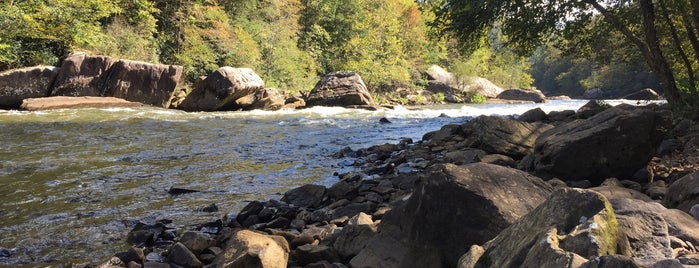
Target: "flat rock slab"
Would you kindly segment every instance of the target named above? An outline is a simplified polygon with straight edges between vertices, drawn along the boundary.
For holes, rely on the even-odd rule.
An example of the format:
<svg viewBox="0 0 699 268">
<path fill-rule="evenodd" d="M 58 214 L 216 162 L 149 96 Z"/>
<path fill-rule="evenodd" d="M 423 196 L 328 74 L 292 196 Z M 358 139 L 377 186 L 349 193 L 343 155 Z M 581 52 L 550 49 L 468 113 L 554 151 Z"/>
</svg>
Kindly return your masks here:
<svg viewBox="0 0 699 268">
<path fill-rule="evenodd" d="M 144 104 L 136 102 L 131 102 L 126 100 L 113 97 L 80 97 L 58 96 L 53 97 L 33 98 L 25 99 L 21 106 L 21 110 L 35 111 L 55 109 L 74 108 L 91 108 L 114 107 L 136 107 L 145 106 Z"/>
</svg>

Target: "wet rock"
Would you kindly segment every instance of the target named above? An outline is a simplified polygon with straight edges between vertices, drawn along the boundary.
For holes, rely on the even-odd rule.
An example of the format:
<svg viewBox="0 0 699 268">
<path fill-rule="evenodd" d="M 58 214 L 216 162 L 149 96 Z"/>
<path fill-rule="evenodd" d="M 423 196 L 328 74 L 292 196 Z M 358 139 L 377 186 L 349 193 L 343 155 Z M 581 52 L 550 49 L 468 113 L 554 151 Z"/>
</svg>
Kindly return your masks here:
<svg viewBox="0 0 699 268">
<path fill-rule="evenodd" d="M 246 205 L 240 212 L 236 217 L 236 219 L 239 223 L 243 224 L 250 216 L 257 216 L 264 208 L 264 206 L 262 202 L 256 201 L 252 201 Z"/>
<path fill-rule="evenodd" d="M 392 123 L 391 121 L 384 117 L 382 117 L 379 121 L 379 123 L 384 124 L 388 124 Z"/>
<path fill-rule="evenodd" d="M 133 245 L 151 245 L 164 233 L 167 228 L 163 223 L 147 224 L 140 222 L 139 221 L 129 233 L 127 238 L 127 242 Z"/>
<path fill-rule="evenodd" d="M 173 186 L 168 190 L 168 194 L 174 195 L 178 195 L 192 193 L 201 192 L 198 190 L 189 189 Z"/>
<path fill-rule="evenodd" d="M 579 267 L 589 258 L 616 253 L 618 230 L 614 214 L 606 198 L 593 191 L 568 188 L 556 190 L 547 200 L 538 207 L 504 230 L 493 239 L 483 245 L 485 251 L 474 267 Z"/>
<path fill-rule="evenodd" d="M 193 253 L 185 246 L 181 243 L 175 243 L 169 251 L 165 261 L 168 263 L 185 267 L 192 267 L 194 268 L 201 267 L 204 265 L 198 259 L 194 253 Z"/>
<path fill-rule="evenodd" d="M 542 103 L 546 101 L 546 97 L 541 91 L 533 89 L 508 89 L 497 95 L 496 99 L 510 100 L 527 101 L 531 101 L 537 103 Z"/>
<path fill-rule="evenodd" d="M 218 212 L 219 210 L 217 205 L 216 204 L 212 204 L 202 208 L 201 209 L 200 211 L 210 213 L 214 212 Z"/>
<path fill-rule="evenodd" d="M 285 193 L 281 199 L 282 201 L 295 206 L 305 208 L 315 208 L 319 207 L 322 203 L 326 201 L 328 197 L 328 193 L 326 187 L 321 185 L 314 185 L 309 184 L 290 190 Z"/>
<path fill-rule="evenodd" d="M 690 209 L 695 205 L 699 204 L 699 171 L 696 171 L 677 180 L 668 187 L 666 196 L 665 197 L 665 203 L 667 207 L 679 209 L 688 213 L 690 213 Z"/>
<path fill-rule="evenodd" d="M 235 68 L 226 66 L 218 69 L 210 74 L 202 81 L 196 84 L 192 91 L 179 106 L 182 110 L 191 111 L 237 110 L 242 109 L 235 101 L 239 99 L 255 93 L 259 90 L 264 88 L 264 82 L 252 69 L 246 68 Z"/>
<path fill-rule="evenodd" d="M 138 102 L 164 108 L 168 108 L 178 82 L 182 74 L 183 66 L 155 64 L 126 60 L 118 60 L 109 69 L 109 75 L 105 85 L 106 96 L 111 96 L 124 99 L 130 101 Z"/>
<path fill-rule="evenodd" d="M 339 106 L 343 107 L 355 105 L 373 105 L 373 98 L 369 92 L 360 76 L 353 72 L 333 72 L 326 75 L 315 85 L 314 89 L 310 92 L 306 102 L 307 107 L 318 106 Z"/>
<path fill-rule="evenodd" d="M 609 109 L 586 120 L 577 120 L 560 125 L 546 132 L 538 138 L 534 149 L 535 169 L 538 173 L 557 177 L 565 181 L 585 179 L 592 180 L 594 185 L 609 177 L 632 177 L 635 172 L 646 164 L 652 157 L 654 152 L 669 126 L 669 111 L 656 111 L 622 104 Z"/>
<path fill-rule="evenodd" d="M 550 186 L 540 179 L 521 171 L 485 163 L 475 163 L 462 166 L 447 164 L 431 168 L 421 181 L 406 204 L 394 208 L 383 217 L 377 234 L 359 254 L 350 261 L 353 267 L 383 266 L 394 267 L 408 266 L 421 267 L 454 267 L 459 258 L 470 245 L 483 243 L 496 236 L 502 230 L 533 209 L 546 199 L 551 190 Z"/>
<path fill-rule="evenodd" d="M 286 268 L 287 266 L 290 250 L 287 242 L 283 237 L 266 235 L 246 230 L 235 230 L 227 243 L 224 252 L 218 255 L 212 264 L 216 267 L 253 267 Z"/>
<path fill-rule="evenodd" d="M 4 248 L 0 248 L 0 258 L 8 258 L 12 256 L 12 252 L 9 250 Z"/>
<path fill-rule="evenodd" d="M 56 78 L 51 91 L 51 96 L 71 96 L 75 97 L 82 96 L 106 97 L 105 86 L 109 74 L 109 70 L 116 60 L 107 56 L 90 56 L 85 53 L 77 53 L 65 58 L 61 64 L 60 70 Z"/>
<path fill-rule="evenodd" d="M 51 89 L 50 87 L 58 73 L 58 68 L 51 66 L 37 66 L 35 67 L 29 67 L 20 69 L 16 69 L 0 72 L 0 109 L 18 109 L 24 99 L 35 98 L 48 97 Z"/>
<path fill-rule="evenodd" d="M 271 88 L 265 88 L 263 89 L 259 89 L 254 93 L 238 100 L 236 100 L 236 104 L 244 110 L 263 110 L 274 111 L 279 110 L 286 106 L 286 99 L 279 93 L 277 89 Z M 247 100 L 246 104 L 239 100 L 245 99 Z"/>
<path fill-rule="evenodd" d="M 537 107 L 537 108 L 529 110 L 517 117 L 517 120 L 530 123 L 537 122 L 547 121 L 548 120 L 548 116 L 542 109 Z"/>
</svg>

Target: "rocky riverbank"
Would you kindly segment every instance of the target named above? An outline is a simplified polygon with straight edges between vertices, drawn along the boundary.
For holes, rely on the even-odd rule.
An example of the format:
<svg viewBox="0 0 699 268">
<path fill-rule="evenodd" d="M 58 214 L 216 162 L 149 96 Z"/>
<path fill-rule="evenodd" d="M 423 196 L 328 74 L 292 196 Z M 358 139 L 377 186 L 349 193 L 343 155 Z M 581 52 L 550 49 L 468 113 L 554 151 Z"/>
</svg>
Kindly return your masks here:
<svg viewBox="0 0 699 268">
<path fill-rule="evenodd" d="M 355 157 L 354 165 L 362 168 L 362 173 L 338 174 L 339 182 L 331 186 L 305 185 L 286 192 L 280 200 L 252 201 L 241 210 L 215 222 L 204 223 L 194 230 L 178 233 L 168 227 L 169 221 L 136 225 L 126 240 L 133 248 L 98 266 L 103 267 L 473 267 L 675 267 L 699 265 L 699 210 L 697 190 L 699 186 L 699 126 L 696 122 L 672 119 L 670 112 L 662 107 L 650 106 L 641 108 L 625 105 L 608 108 L 592 102 L 577 111 L 550 113 L 532 110 L 517 119 L 483 116 L 460 125 L 448 125 L 416 142 L 409 140 L 357 150 L 346 148 L 337 153 L 337 157 Z"/>
</svg>

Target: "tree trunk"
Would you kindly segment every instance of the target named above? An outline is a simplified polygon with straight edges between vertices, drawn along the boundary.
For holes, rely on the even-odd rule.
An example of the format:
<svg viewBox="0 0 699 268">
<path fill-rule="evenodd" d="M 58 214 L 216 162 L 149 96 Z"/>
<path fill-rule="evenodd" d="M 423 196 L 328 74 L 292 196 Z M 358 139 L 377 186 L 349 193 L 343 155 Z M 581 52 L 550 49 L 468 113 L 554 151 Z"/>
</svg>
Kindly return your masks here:
<svg viewBox="0 0 699 268">
<path fill-rule="evenodd" d="M 677 29 L 672 21 L 667 8 L 664 2 L 660 0 L 659 4 L 662 12 L 663 17 L 669 28 L 672 39 L 676 49 L 685 67 L 687 73 L 689 86 L 692 92 L 696 90 L 695 76 L 691 61 L 690 61 L 688 56 L 683 47 Z"/>
<path fill-rule="evenodd" d="M 658 76 L 664 89 L 665 97 L 670 104 L 674 106 L 681 104 L 681 98 L 679 90 L 677 87 L 673 72 L 661 49 L 655 25 L 655 12 L 652 0 L 640 0 L 639 2 L 643 19 L 643 29 L 645 36 L 645 41 L 649 53 L 648 58 L 651 68 Z"/>
</svg>

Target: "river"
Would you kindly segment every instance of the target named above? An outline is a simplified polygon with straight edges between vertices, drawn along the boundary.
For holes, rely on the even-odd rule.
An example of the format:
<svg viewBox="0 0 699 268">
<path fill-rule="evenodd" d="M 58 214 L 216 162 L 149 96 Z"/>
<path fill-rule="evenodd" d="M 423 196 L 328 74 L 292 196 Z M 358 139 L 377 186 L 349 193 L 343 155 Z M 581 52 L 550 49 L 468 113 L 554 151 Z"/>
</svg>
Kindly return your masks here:
<svg viewBox="0 0 699 268">
<path fill-rule="evenodd" d="M 0 257 L 0 266 L 67 266 L 107 260 L 112 254 L 129 248 L 125 240 L 126 235 L 136 221 L 151 222 L 161 219 L 171 219 L 173 227 L 183 229 L 237 212 L 250 200 L 278 199 L 285 190 L 308 183 L 330 185 L 338 180 L 332 173 L 352 171 L 351 159 L 335 159 L 330 156 L 344 147 L 357 149 L 385 143 L 398 143 L 402 137 L 419 141 L 424 133 L 436 130 L 448 123 L 462 123 L 471 118 L 482 114 L 515 115 L 536 107 L 549 111 L 580 108 L 586 101 L 549 101 L 544 104 L 502 104 L 446 105 L 374 111 L 320 107 L 300 110 L 235 112 L 193 113 L 153 108 L 68 109 L 36 112 L 0 111 L 0 247 L 11 257 Z M 175 196 L 167 193 L 172 186 L 198 190 L 202 192 Z M 220 212 L 206 213 L 200 210 L 210 204 L 216 204 Z M 382 124 L 378 121 L 384 117 L 393 123 Z"/>
</svg>

